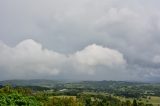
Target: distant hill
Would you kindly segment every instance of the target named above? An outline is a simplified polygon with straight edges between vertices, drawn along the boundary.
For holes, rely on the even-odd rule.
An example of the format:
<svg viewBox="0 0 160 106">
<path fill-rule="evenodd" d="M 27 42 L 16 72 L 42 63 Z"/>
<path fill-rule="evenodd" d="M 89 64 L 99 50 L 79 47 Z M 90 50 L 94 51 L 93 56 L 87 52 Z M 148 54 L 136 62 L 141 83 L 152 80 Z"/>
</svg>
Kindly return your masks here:
<svg viewBox="0 0 160 106">
<path fill-rule="evenodd" d="M 38 79 L 34 79 L 32 80 L 8 80 L 0 81 L 0 85 L 8 85 L 6 84 L 17 86 L 38 86 L 49 87 L 53 87 L 59 85 L 64 85 L 65 81 L 51 80 Z"/>
<path fill-rule="evenodd" d="M 153 84 L 152 85 L 155 83 L 136 82 L 134 80 L 133 82 L 129 81 L 105 81 L 107 80 L 99 81 L 72 81 L 58 80 L 54 80 L 38 79 L 32 79 L 30 80 L 8 80 L 0 81 L 0 85 L 4 85 L 3 86 L 8 84 L 14 86 L 38 86 L 50 88 L 84 88 L 101 89 L 106 89 L 106 88 L 110 89 L 115 88 L 113 89 L 117 88 L 117 89 L 122 87 L 129 86 L 140 86 Z M 156 85 L 160 85 L 160 84 L 157 83 Z"/>
</svg>

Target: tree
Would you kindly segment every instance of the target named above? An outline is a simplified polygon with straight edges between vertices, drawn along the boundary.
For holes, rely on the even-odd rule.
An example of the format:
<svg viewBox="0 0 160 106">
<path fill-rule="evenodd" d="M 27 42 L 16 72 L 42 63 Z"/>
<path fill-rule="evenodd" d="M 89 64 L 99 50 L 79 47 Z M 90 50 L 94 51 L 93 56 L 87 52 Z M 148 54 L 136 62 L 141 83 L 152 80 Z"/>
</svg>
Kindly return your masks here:
<svg viewBox="0 0 160 106">
<path fill-rule="evenodd" d="M 137 103 L 137 102 L 134 98 L 133 102 L 133 106 L 138 106 Z"/>
<path fill-rule="evenodd" d="M 126 106 L 131 106 L 131 104 L 130 100 L 127 100 L 126 102 Z"/>
</svg>

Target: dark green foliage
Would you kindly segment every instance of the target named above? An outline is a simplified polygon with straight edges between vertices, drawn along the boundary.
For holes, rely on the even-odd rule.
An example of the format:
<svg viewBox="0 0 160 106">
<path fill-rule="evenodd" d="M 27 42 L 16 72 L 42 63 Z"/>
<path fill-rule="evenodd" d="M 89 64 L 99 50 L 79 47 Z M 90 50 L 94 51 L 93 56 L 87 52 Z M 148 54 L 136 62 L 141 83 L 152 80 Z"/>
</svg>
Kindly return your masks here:
<svg viewBox="0 0 160 106">
<path fill-rule="evenodd" d="M 134 98 L 133 102 L 133 106 L 138 106 L 137 103 L 137 102 Z"/>
<path fill-rule="evenodd" d="M 41 106 L 40 102 L 36 100 L 36 98 L 35 97 L 31 95 L 31 91 L 30 89 L 26 89 L 18 88 L 15 89 L 8 85 L 0 89 L 0 106 Z"/>
<path fill-rule="evenodd" d="M 30 96 L 26 96 L 16 93 L 13 93 L 9 94 L 0 94 L 0 106 L 40 106 L 40 103 L 34 98 L 36 97 Z"/>
</svg>

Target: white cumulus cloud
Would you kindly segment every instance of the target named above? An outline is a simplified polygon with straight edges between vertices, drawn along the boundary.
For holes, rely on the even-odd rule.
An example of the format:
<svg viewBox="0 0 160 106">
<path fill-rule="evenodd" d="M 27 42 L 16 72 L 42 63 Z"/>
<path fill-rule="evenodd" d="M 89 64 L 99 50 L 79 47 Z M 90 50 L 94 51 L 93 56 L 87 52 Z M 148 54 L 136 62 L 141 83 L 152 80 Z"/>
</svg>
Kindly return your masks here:
<svg viewBox="0 0 160 106">
<path fill-rule="evenodd" d="M 102 65 L 111 66 L 125 64 L 125 61 L 122 54 L 119 52 L 113 49 L 107 48 L 101 46 L 95 45 L 97 44 L 93 44 L 88 46 L 87 47 L 80 51 L 76 52 L 73 56 L 73 57 L 76 61 L 77 62 L 80 64 L 82 64 L 90 66 Z"/>
<path fill-rule="evenodd" d="M 101 66 L 112 69 L 116 68 L 114 67 L 124 66 L 126 63 L 125 59 L 124 59 L 122 54 L 119 51 L 105 47 L 100 46 L 95 44 L 90 45 L 84 48 L 84 49 L 68 55 L 59 53 L 52 50 L 49 50 L 45 48 L 39 43 L 31 39 L 29 39 L 21 42 L 14 47 L 10 47 L 3 43 L 0 43 L 0 68 L 3 69 L 3 74 L 11 78 L 31 78 L 36 76 L 36 77 L 40 78 L 44 76 L 50 76 L 61 75 L 61 73 L 65 73 L 69 75 L 71 72 L 73 73 L 82 72 L 86 74 L 94 74 L 96 70 L 97 67 Z M 74 69 L 71 71 L 67 71 L 70 69 Z"/>
<path fill-rule="evenodd" d="M 94 74 L 95 68 L 96 67 L 101 66 L 105 66 L 107 68 L 116 68 L 120 66 L 124 66 L 126 63 L 125 59 L 123 57 L 123 53 L 122 55 L 119 51 L 112 49 L 104 47 L 94 44 L 88 46 L 87 47 L 80 51 L 78 51 L 74 54 L 71 57 L 74 64 L 77 69 L 78 66 L 80 70 L 81 69 L 82 72 L 88 72 L 90 74 Z"/>
<path fill-rule="evenodd" d="M 0 59 L 1 57 L 0 63 L 0 67 L 2 67 L 6 70 L 6 74 L 10 74 L 16 77 L 20 75 L 22 77 L 28 74 L 29 75 L 38 74 L 36 75 L 43 74 L 54 75 L 58 74 L 60 70 L 59 69 L 58 67 L 65 61 L 66 57 L 63 55 L 59 53 L 57 53 L 53 51 L 42 48 L 42 45 L 34 41 L 34 40 L 29 39 L 21 42 L 16 46 L 14 47 L 10 47 L 2 43 L 0 45 Z"/>
</svg>

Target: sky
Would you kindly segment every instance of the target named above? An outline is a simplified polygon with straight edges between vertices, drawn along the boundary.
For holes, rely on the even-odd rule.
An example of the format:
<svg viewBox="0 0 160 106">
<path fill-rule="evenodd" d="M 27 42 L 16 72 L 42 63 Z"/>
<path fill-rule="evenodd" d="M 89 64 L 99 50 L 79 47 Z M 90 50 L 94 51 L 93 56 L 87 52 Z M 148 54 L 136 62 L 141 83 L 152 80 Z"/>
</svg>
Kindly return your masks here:
<svg viewBox="0 0 160 106">
<path fill-rule="evenodd" d="M 0 80 L 15 79 L 62 79 L 85 80 L 118 80 L 141 81 L 160 81 L 160 17 L 159 8 L 160 0 L 0 0 Z"/>
</svg>

